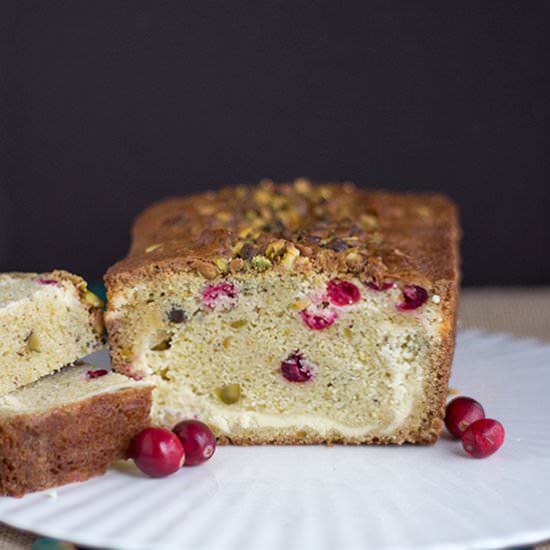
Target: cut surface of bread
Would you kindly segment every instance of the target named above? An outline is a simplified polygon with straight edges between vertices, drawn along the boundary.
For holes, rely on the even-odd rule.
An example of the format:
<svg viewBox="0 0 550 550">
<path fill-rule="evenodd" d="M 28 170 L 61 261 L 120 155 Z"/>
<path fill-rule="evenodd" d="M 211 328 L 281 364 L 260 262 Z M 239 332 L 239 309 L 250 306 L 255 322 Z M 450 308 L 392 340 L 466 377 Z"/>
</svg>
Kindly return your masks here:
<svg viewBox="0 0 550 550">
<path fill-rule="evenodd" d="M 0 396 L 10 392 L 81 358 L 102 346 L 103 325 L 101 300 L 87 290 L 85 280 L 61 270 L 48 273 L 10 273 L 0 274 L 0 328 L 2 335 L 0 343 Z"/>
<path fill-rule="evenodd" d="M 111 462 L 125 458 L 131 441 L 149 422 L 152 386 L 84 363 L 67 367 L 56 373 L 47 376 L 0 398 L 0 494 L 16 496 L 77 481 L 82 481 L 105 472 Z"/>
<path fill-rule="evenodd" d="M 300 179 L 292 184 L 275 185 L 269 182 L 242 192 L 237 188 L 152 205 L 136 222 L 132 250 L 127 258 L 112 268 L 106 278 L 110 302 L 106 318 L 114 369 L 155 383 L 152 418 L 167 427 L 184 418 L 197 417 L 210 425 L 222 441 L 244 444 L 276 443 L 287 444 L 332 442 L 353 443 L 433 443 L 439 435 L 453 350 L 458 271 L 458 224 L 453 203 L 437 194 L 411 195 L 363 191 L 346 184 L 313 185 Z"/>
</svg>

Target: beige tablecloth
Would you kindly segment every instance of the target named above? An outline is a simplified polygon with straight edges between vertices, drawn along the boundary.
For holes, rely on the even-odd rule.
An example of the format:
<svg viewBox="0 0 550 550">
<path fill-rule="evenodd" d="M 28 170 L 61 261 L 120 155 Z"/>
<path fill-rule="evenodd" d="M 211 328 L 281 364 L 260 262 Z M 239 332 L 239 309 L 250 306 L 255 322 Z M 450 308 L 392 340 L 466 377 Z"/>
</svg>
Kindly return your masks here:
<svg viewBox="0 0 550 550">
<path fill-rule="evenodd" d="M 520 336 L 534 337 L 550 341 L 550 288 L 522 289 L 516 289 L 481 288 L 463 291 L 461 301 L 459 320 L 459 326 L 463 328 L 478 328 L 493 331 L 507 332 Z M 19 550 L 28 549 L 35 537 L 15 530 L 0 524 L 0 550 Z M 537 550 L 550 550 L 550 542 L 537 546 Z"/>
</svg>

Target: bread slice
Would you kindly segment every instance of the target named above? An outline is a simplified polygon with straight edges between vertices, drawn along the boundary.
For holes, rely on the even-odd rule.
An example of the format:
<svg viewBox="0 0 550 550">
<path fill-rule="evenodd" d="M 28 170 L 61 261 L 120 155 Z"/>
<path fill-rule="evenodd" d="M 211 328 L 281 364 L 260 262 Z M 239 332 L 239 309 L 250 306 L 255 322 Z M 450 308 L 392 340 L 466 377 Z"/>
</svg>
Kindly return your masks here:
<svg viewBox="0 0 550 550">
<path fill-rule="evenodd" d="M 152 387 L 144 382 L 137 382 L 121 375 L 85 363 L 67 367 L 0 398 L 0 494 L 14 496 L 87 479 L 105 472 L 109 464 L 116 460 L 126 458 L 131 440 L 149 424 Z"/>
<path fill-rule="evenodd" d="M 2 336 L 0 340 L 0 396 L 21 386 L 32 382 L 43 376 L 51 373 L 103 346 L 103 316 L 101 300 L 87 289 L 86 282 L 81 278 L 63 271 L 56 271 L 49 273 L 10 273 L 0 274 L 0 328 Z"/>
<path fill-rule="evenodd" d="M 155 383 L 152 414 L 155 421 L 169 426 L 183 418 L 195 416 L 209 424 L 221 440 L 239 444 L 282 443 L 433 443 L 440 432 L 453 349 L 458 280 L 458 221 L 453 203 L 439 194 L 398 194 L 360 190 L 350 184 L 314 185 L 304 179 L 279 186 L 269 181 L 255 187 L 239 187 L 161 202 L 148 208 L 134 224 L 132 248 L 127 258 L 110 269 L 106 277 L 109 302 L 106 320 L 114 369 Z"/>
</svg>

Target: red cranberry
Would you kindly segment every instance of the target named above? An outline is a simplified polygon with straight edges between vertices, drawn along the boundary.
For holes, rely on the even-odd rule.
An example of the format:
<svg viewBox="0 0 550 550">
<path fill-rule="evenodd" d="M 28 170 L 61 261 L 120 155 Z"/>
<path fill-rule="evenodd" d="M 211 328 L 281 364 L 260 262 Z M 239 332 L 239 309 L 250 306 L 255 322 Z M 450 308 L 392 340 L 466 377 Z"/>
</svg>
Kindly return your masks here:
<svg viewBox="0 0 550 550">
<path fill-rule="evenodd" d="M 348 281 L 342 281 L 338 279 L 334 279 L 328 282 L 327 293 L 331 303 L 337 306 L 344 306 L 356 303 L 360 300 L 360 292 L 356 285 Z"/>
<path fill-rule="evenodd" d="M 392 282 L 384 282 L 380 285 L 377 284 L 373 282 L 369 282 L 365 284 L 369 289 L 377 291 L 384 291 L 394 287 L 394 283 Z"/>
<path fill-rule="evenodd" d="M 502 445 L 504 440 L 505 432 L 501 423 L 493 419 L 483 418 L 472 423 L 465 431 L 462 436 L 462 444 L 466 452 L 471 456 L 475 458 L 484 458 L 489 456 L 496 452 Z"/>
<path fill-rule="evenodd" d="M 415 285 L 406 285 L 403 289 L 402 294 L 403 292 L 404 301 L 397 306 L 401 310 L 413 310 L 418 308 L 426 302 L 428 298 L 428 292 L 422 287 Z"/>
<path fill-rule="evenodd" d="M 59 284 L 59 282 L 55 280 L 47 279 L 43 278 L 39 278 L 35 281 L 38 283 L 44 285 L 55 285 Z"/>
<path fill-rule="evenodd" d="M 445 420 L 445 424 L 448 430 L 455 438 L 460 439 L 468 426 L 475 421 L 485 417 L 484 410 L 480 403 L 471 398 L 462 396 L 456 398 L 449 402 L 446 408 Z"/>
<path fill-rule="evenodd" d="M 130 455 L 139 469 L 151 477 L 163 477 L 171 474 L 177 471 L 185 462 L 185 450 L 180 440 L 174 433 L 167 429 L 150 427 L 145 429 L 133 440 L 130 452 Z"/>
<path fill-rule="evenodd" d="M 238 299 L 239 292 L 233 283 L 225 282 L 224 283 L 208 285 L 203 291 L 202 294 L 203 302 L 206 307 L 213 309 L 218 305 L 231 306 L 235 305 Z"/>
<path fill-rule="evenodd" d="M 313 377 L 312 367 L 304 358 L 303 354 L 298 350 L 293 351 L 287 359 L 281 363 L 281 371 L 283 375 L 288 381 L 301 383 L 309 381 Z"/>
<path fill-rule="evenodd" d="M 108 374 L 108 371 L 104 369 L 98 369 L 96 370 L 87 370 L 85 374 L 87 379 L 93 379 L 101 377 Z"/>
<path fill-rule="evenodd" d="M 186 458 L 185 465 L 195 465 L 200 464 L 210 459 L 214 453 L 216 448 L 216 440 L 214 435 L 207 425 L 197 420 L 186 420 L 179 423 L 174 427 L 173 431 L 181 441 L 185 450 Z"/>
<path fill-rule="evenodd" d="M 322 307 L 322 306 L 313 305 L 299 312 L 300 315 L 305 324 L 312 330 L 322 330 L 332 325 L 338 317 L 337 312 L 331 309 Z"/>
</svg>

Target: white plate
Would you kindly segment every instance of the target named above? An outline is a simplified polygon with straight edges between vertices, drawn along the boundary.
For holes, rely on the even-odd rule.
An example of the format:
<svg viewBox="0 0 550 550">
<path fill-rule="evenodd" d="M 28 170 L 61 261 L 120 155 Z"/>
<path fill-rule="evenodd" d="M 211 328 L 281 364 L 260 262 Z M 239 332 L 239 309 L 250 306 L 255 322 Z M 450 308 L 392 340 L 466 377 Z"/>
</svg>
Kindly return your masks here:
<svg viewBox="0 0 550 550">
<path fill-rule="evenodd" d="M 186 468 L 168 478 L 157 480 L 145 478 L 130 466 L 110 470 L 104 477 L 58 489 L 56 499 L 44 492 L 18 499 L 0 498 L 0 520 L 12 526 L 89 546 L 135 550 L 173 549 L 214 550 L 301 550 L 429 548 L 489 548 L 525 544 L 550 537 L 550 345 L 466 330 L 459 335 L 451 386 L 482 401 L 488 415 L 501 420 L 507 431 L 505 444 L 499 452 L 486 460 L 467 459 L 459 444 L 444 437 L 433 447 L 220 447 L 211 461 L 202 467 Z"/>
</svg>

